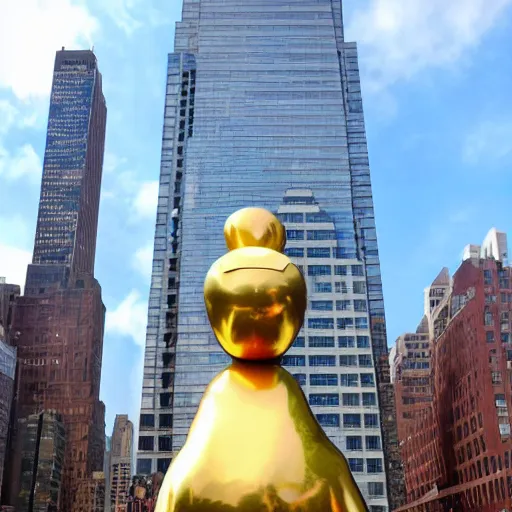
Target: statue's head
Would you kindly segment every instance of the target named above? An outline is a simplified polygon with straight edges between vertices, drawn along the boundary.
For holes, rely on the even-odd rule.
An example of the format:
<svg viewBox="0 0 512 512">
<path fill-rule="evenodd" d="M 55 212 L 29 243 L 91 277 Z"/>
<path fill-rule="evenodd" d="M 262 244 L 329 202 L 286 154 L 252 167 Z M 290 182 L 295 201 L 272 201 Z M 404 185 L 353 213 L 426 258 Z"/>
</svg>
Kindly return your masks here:
<svg viewBox="0 0 512 512">
<path fill-rule="evenodd" d="M 307 293 L 304 279 L 298 268 L 282 253 L 286 242 L 285 229 L 276 217 L 266 210 L 258 208 L 245 208 L 231 215 L 225 223 L 224 234 L 229 252 L 214 263 L 207 274 L 204 287 L 205 304 L 210 322 L 217 338 L 224 350 L 233 357 L 246 360 L 270 360 L 282 356 L 293 342 L 303 323 L 307 300 Z"/>
</svg>

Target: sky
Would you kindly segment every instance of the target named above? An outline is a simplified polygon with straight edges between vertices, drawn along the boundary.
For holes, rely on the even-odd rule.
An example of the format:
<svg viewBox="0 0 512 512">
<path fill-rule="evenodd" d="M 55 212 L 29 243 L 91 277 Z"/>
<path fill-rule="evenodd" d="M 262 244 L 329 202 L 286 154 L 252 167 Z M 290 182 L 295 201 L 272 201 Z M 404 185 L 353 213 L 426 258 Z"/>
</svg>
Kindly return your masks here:
<svg viewBox="0 0 512 512">
<path fill-rule="evenodd" d="M 454 272 L 460 263 L 464 245 L 481 243 L 491 226 L 512 234 L 512 52 L 512 0 L 344 0 L 345 40 L 358 42 L 363 93 L 390 346 L 401 332 L 414 330 L 423 315 L 423 289 L 430 284 L 444 265 Z M 94 49 L 102 72 L 108 109 L 106 149 L 99 225 L 96 271 L 107 310 L 101 395 L 106 404 L 108 434 L 116 414 L 128 413 L 134 421 L 138 418 L 157 193 L 165 86 L 166 56 L 173 48 L 174 24 L 181 14 L 181 0 L 0 0 L 0 274 L 10 282 L 23 285 L 34 239 L 54 56 L 57 49 Z"/>
</svg>

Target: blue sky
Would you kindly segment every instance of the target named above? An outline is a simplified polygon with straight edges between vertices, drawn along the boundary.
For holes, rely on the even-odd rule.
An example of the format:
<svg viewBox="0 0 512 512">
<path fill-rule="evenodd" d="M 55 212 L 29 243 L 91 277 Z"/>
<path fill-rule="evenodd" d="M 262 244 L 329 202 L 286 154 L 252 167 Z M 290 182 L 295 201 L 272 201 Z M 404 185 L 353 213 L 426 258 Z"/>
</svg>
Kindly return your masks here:
<svg viewBox="0 0 512 512">
<path fill-rule="evenodd" d="M 444 265 L 455 271 L 466 243 L 480 243 L 491 226 L 512 234 L 511 202 L 512 198 L 512 0 L 345 0 L 346 39 L 359 41 L 363 87 L 390 345 L 402 331 L 414 329 L 422 316 L 422 292 Z M 111 430 L 115 413 L 129 413 L 134 420 L 138 415 L 157 188 L 165 83 L 166 55 L 173 47 L 174 23 L 181 14 L 181 0 L 0 0 L 0 275 L 22 285 L 33 244 L 54 52 L 62 46 L 73 49 L 94 47 L 104 79 L 104 90 L 109 110 L 96 272 L 108 311 L 104 345 L 102 395 L 107 407 L 107 431 Z"/>
</svg>

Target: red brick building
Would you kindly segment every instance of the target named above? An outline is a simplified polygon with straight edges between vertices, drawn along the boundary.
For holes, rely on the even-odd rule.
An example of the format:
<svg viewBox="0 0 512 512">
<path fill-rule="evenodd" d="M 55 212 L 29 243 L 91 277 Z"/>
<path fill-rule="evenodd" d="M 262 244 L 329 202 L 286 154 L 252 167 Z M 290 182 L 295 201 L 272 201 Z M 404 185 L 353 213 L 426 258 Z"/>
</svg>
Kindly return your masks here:
<svg viewBox="0 0 512 512">
<path fill-rule="evenodd" d="M 445 510 L 494 512 L 512 508 L 512 440 L 510 431 L 512 407 L 512 346 L 510 336 L 510 316 L 512 312 L 511 268 L 507 266 L 503 235 L 494 231 L 491 242 L 487 239 L 479 253 L 472 252 L 455 273 L 450 294 L 443 298 L 431 314 L 432 380 L 433 384 L 432 405 L 414 417 L 414 426 L 401 444 L 406 480 L 408 505 L 398 510 L 438 511 Z"/>
</svg>

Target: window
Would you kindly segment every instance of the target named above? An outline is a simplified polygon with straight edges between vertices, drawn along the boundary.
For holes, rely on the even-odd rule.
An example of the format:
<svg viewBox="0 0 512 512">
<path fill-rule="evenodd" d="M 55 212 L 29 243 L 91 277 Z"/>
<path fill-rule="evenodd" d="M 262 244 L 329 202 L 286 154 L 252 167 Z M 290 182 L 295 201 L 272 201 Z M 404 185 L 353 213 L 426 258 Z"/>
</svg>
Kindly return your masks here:
<svg viewBox="0 0 512 512">
<path fill-rule="evenodd" d="M 354 281 L 353 284 L 353 293 L 356 294 L 366 294 L 366 283 L 363 281 Z"/>
<path fill-rule="evenodd" d="M 341 374 L 340 377 L 340 385 L 346 387 L 357 387 L 358 385 L 358 375 L 356 374 Z"/>
<path fill-rule="evenodd" d="M 356 473 L 360 472 L 364 472 L 364 459 L 362 458 L 348 458 L 348 461 L 351 472 L 356 472 Z"/>
<path fill-rule="evenodd" d="M 323 282 L 325 283 L 319 282 L 321 283 L 315 283 L 315 292 L 318 293 L 331 293 L 332 291 L 332 287 L 331 283 Z"/>
<path fill-rule="evenodd" d="M 370 340 L 368 336 L 357 336 L 357 348 L 370 348 Z"/>
<path fill-rule="evenodd" d="M 355 338 L 352 336 L 340 336 L 339 338 L 338 336 L 339 347 L 342 348 L 351 348 L 355 347 Z"/>
<path fill-rule="evenodd" d="M 494 332 L 492 331 L 486 331 L 486 340 L 488 343 L 493 342 L 494 342 Z"/>
<path fill-rule="evenodd" d="M 141 451 L 154 451 L 154 437 L 152 436 L 139 436 L 138 446 L 138 450 Z"/>
<path fill-rule="evenodd" d="M 170 407 L 171 405 L 171 393 L 165 392 L 167 393 L 160 393 L 160 407 Z"/>
<path fill-rule="evenodd" d="M 364 414 L 364 424 L 366 428 L 375 428 L 379 427 L 378 415 L 376 414 Z"/>
<path fill-rule="evenodd" d="M 308 275 L 311 276 L 324 276 L 331 275 L 331 266 L 329 265 L 308 265 Z"/>
<path fill-rule="evenodd" d="M 487 285 L 492 285 L 492 274 L 491 270 L 484 270 L 484 284 Z"/>
<path fill-rule="evenodd" d="M 367 329 L 368 327 L 368 319 L 365 317 L 356 317 L 355 319 L 355 323 L 356 329 Z"/>
<path fill-rule="evenodd" d="M 307 233 L 307 240 L 335 240 L 336 238 L 336 234 L 334 230 L 308 230 Z"/>
<path fill-rule="evenodd" d="M 361 405 L 360 404 L 360 395 L 357 393 L 343 393 L 342 396 L 342 400 L 343 406 L 348 406 L 352 407 Z"/>
<path fill-rule="evenodd" d="M 367 472 L 370 473 L 382 473 L 383 471 L 383 463 L 382 459 L 378 458 L 369 458 L 366 460 L 367 466 Z"/>
<path fill-rule="evenodd" d="M 339 406 L 339 394 L 335 393 L 328 394 L 309 394 L 309 404 L 312 406 Z"/>
<path fill-rule="evenodd" d="M 302 248 L 298 248 L 293 247 L 285 249 L 285 254 L 289 257 L 304 257 L 304 249 Z"/>
<path fill-rule="evenodd" d="M 335 275 L 345 276 L 348 275 L 347 268 L 347 266 L 345 265 L 335 265 Z"/>
<path fill-rule="evenodd" d="M 358 356 L 359 362 L 359 366 L 362 367 L 371 367 L 373 366 L 372 362 L 372 358 L 370 354 L 362 354 Z"/>
<path fill-rule="evenodd" d="M 309 223 L 319 223 L 332 222 L 329 216 L 326 212 L 322 211 L 318 212 L 306 213 L 306 222 Z"/>
<path fill-rule="evenodd" d="M 309 336 L 308 339 L 309 343 L 309 347 L 317 348 L 330 347 L 334 347 L 334 337 L 324 336 Z"/>
<path fill-rule="evenodd" d="M 312 366 L 336 366 L 336 357 L 333 355 L 311 355 L 313 356 L 309 356 L 309 365 Z"/>
<path fill-rule="evenodd" d="M 376 394 L 374 393 L 362 393 L 363 402 L 363 406 L 376 406 L 377 402 L 376 401 Z"/>
<path fill-rule="evenodd" d="M 363 267 L 362 265 L 352 265 L 351 268 L 351 272 L 353 276 L 360 276 L 360 277 L 364 276 Z"/>
<path fill-rule="evenodd" d="M 288 222 L 289 223 L 303 223 L 304 219 L 303 218 L 303 214 L 301 213 L 295 213 L 291 212 L 289 213 L 282 213 L 277 215 L 278 218 L 284 223 Z"/>
<path fill-rule="evenodd" d="M 319 248 L 313 247 L 315 248 L 308 248 L 307 250 L 307 254 L 308 258 L 329 258 L 331 253 L 331 252 L 330 248 Z"/>
<path fill-rule="evenodd" d="M 303 355 L 284 355 L 283 357 L 282 364 L 285 366 L 305 367 L 305 356 Z"/>
<path fill-rule="evenodd" d="M 348 413 L 350 414 L 343 414 L 343 424 L 344 428 L 361 428 L 361 418 L 360 414 L 352 414 Z"/>
<path fill-rule="evenodd" d="M 160 414 L 159 417 L 159 428 L 172 428 L 172 414 Z"/>
<path fill-rule="evenodd" d="M 286 230 L 286 234 L 287 240 L 304 240 L 304 231 L 302 230 Z"/>
<path fill-rule="evenodd" d="M 509 343 L 510 339 L 510 334 L 508 333 L 503 333 L 503 331 L 500 335 L 501 342 L 504 343 Z"/>
<path fill-rule="evenodd" d="M 168 452 L 172 451 L 172 440 L 171 436 L 168 435 L 158 436 L 158 451 L 163 452 Z"/>
<path fill-rule="evenodd" d="M 348 450 L 355 451 L 362 450 L 362 437 L 360 436 L 347 436 L 346 439 L 346 449 Z"/>
<path fill-rule="evenodd" d="M 360 375 L 361 381 L 361 386 L 364 387 L 375 387 L 375 383 L 374 376 L 373 374 L 365 373 L 364 373 Z"/>
<path fill-rule="evenodd" d="M 493 324 L 493 316 L 491 311 L 489 307 L 487 305 L 484 310 L 484 324 L 487 326 L 492 326 Z"/>
<path fill-rule="evenodd" d="M 141 414 L 140 417 L 140 426 L 141 428 L 146 427 L 154 427 L 155 425 L 155 419 L 154 414 Z"/>
<path fill-rule="evenodd" d="M 165 474 L 171 462 L 171 458 L 160 458 L 158 459 L 157 460 L 157 471 L 162 473 Z"/>
<path fill-rule="evenodd" d="M 305 338 L 302 336 L 300 336 L 296 338 L 292 346 L 296 348 L 301 348 L 305 347 Z"/>
<path fill-rule="evenodd" d="M 384 496 L 384 486 L 383 482 L 368 482 L 368 492 L 369 496 Z"/>
<path fill-rule="evenodd" d="M 387 512 L 387 507 L 380 505 L 370 505 L 370 512 Z"/>
<path fill-rule="evenodd" d="M 310 377 L 310 386 L 336 386 L 338 383 L 338 378 L 337 374 L 311 374 Z"/>
<path fill-rule="evenodd" d="M 334 319 L 330 318 L 309 318 L 308 321 L 308 327 L 311 329 L 333 329 L 334 327 Z"/>
<path fill-rule="evenodd" d="M 138 458 L 137 461 L 137 474 L 143 475 L 147 475 L 151 474 L 152 468 L 152 459 L 142 459 Z"/>
<path fill-rule="evenodd" d="M 340 425 L 340 418 L 339 414 L 317 414 L 316 417 L 319 423 L 322 427 L 339 427 Z"/>
<path fill-rule="evenodd" d="M 346 282 L 342 282 L 336 282 L 335 285 L 335 292 L 337 293 L 341 293 L 345 294 L 348 293 Z"/>
<path fill-rule="evenodd" d="M 340 366 L 345 366 L 343 367 L 352 366 L 357 366 L 357 356 L 355 355 L 340 355 Z"/>
<path fill-rule="evenodd" d="M 333 301 L 325 300 L 319 300 L 315 301 L 311 301 L 311 310 L 316 311 L 332 311 L 333 309 Z"/>
<path fill-rule="evenodd" d="M 505 395 L 503 394 L 495 394 L 495 401 L 496 407 L 504 407 L 508 406 L 506 404 Z"/>
<path fill-rule="evenodd" d="M 367 304 L 366 300 L 354 300 L 354 311 L 361 312 L 366 312 L 367 310 Z"/>
<path fill-rule="evenodd" d="M 336 310 L 341 311 L 347 311 L 351 309 L 351 301 L 349 300 L 340 300 L 336 301 Z"/>
<path fill-rule="evenodd" d="M 381 450 L 381 440 L 380 436 L 366 436 L 365 439 L 366 450 Z"/>
<path fill-rule="evenodd" d="M 337 321 L 337 325 L 338 329 L 343 330 L 353 328 L 354 323 L 354 319 L 352 318 L 338 318 Z"/>
<path fill-rule="evenodd" d="M 293 374 L 292 376 L 300 386 L 306 385 L 306 375 L 304 374 Z"/>
</svg>

